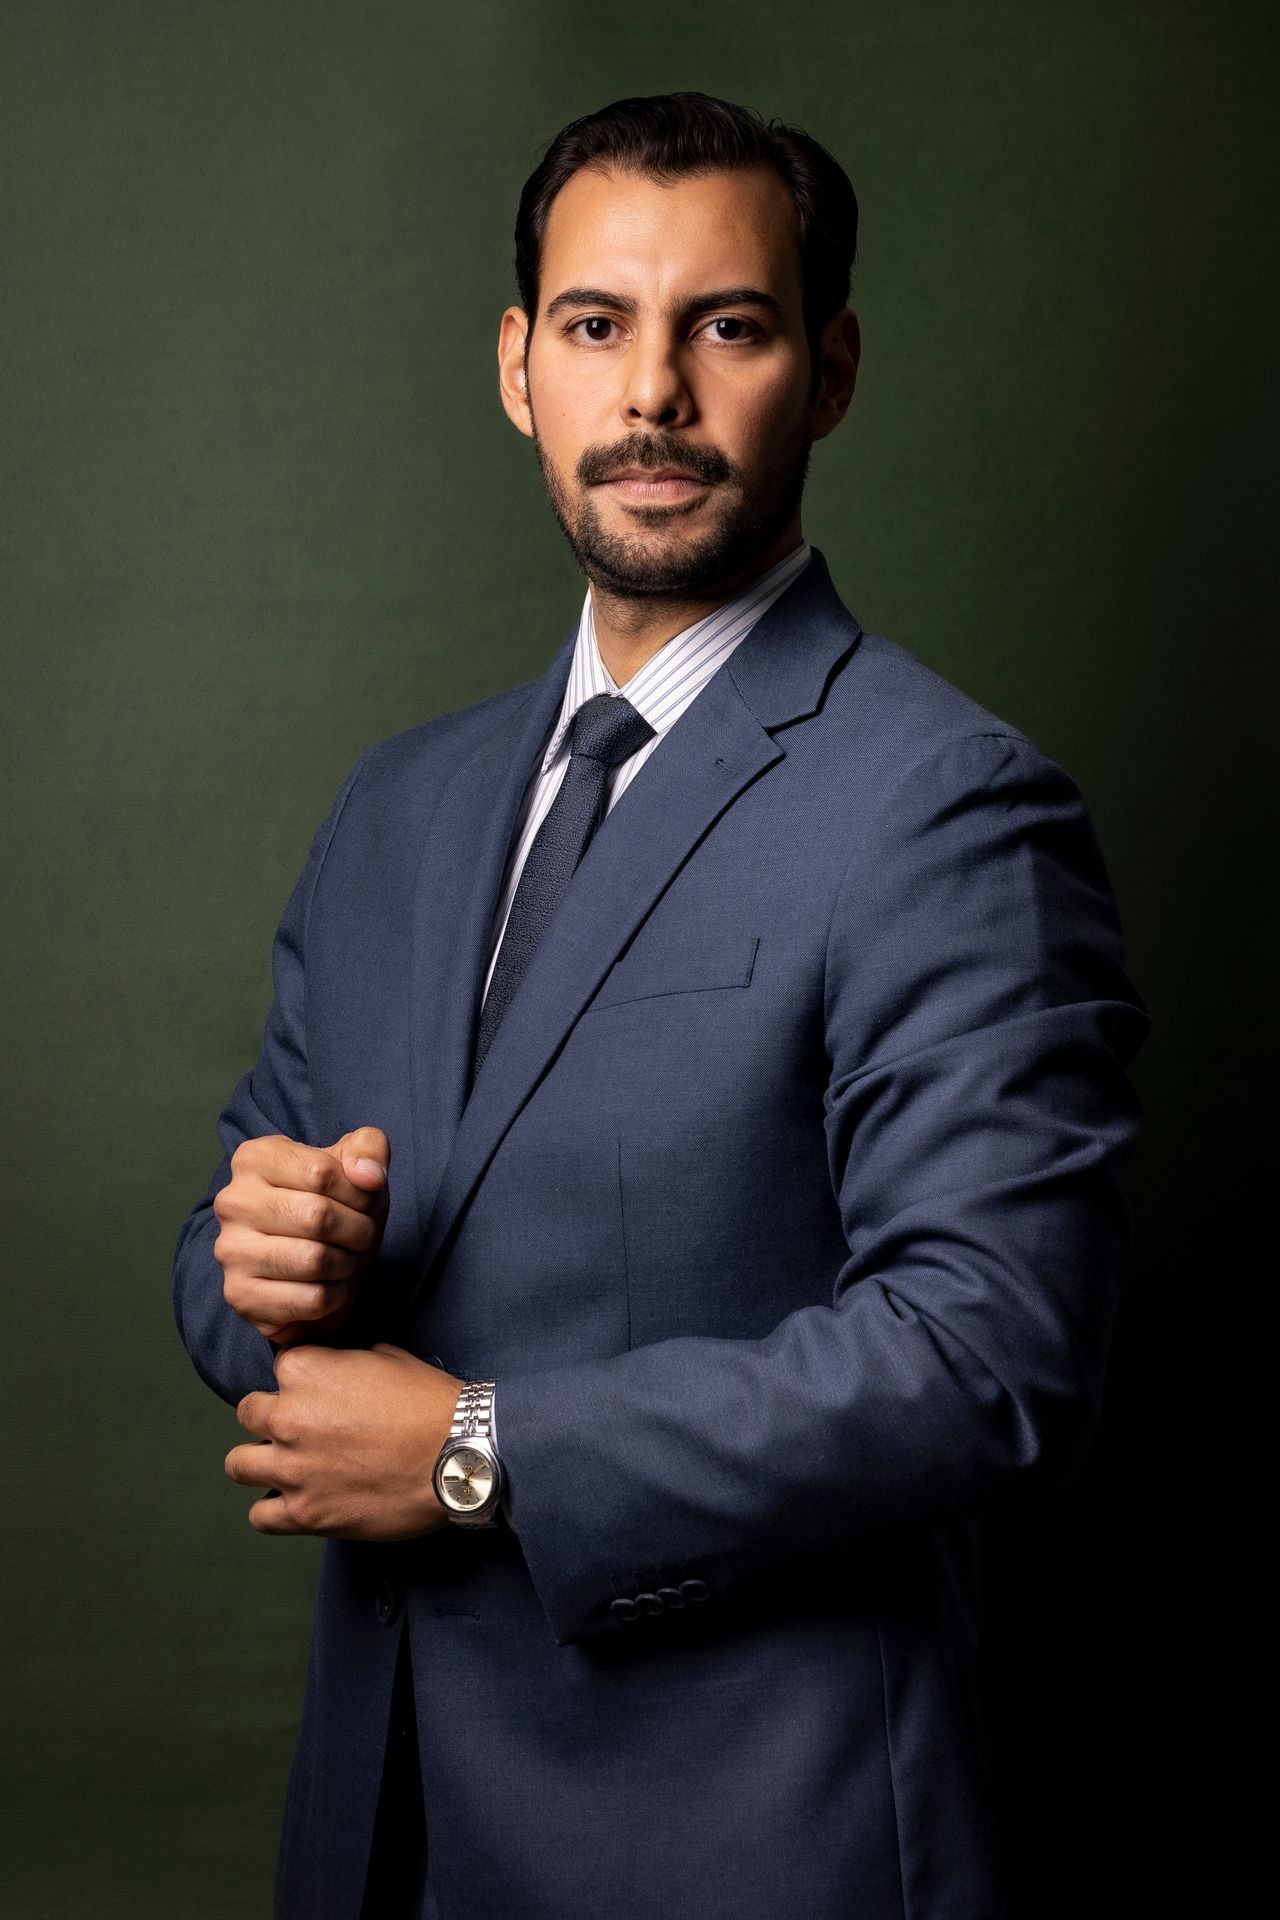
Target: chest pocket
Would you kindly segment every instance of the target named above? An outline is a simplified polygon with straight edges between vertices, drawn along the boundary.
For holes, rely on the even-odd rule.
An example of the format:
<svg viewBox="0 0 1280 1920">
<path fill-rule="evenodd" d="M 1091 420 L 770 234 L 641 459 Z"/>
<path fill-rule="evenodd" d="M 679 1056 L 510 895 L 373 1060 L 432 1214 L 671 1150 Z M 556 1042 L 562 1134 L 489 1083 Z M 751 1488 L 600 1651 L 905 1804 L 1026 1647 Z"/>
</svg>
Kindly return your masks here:
<svg viewBox="0 0 1280 1920">
<path fill-rule="evenodd" d="M 760 937 L 736 932 L 690 936 L 686 945 L 664 941 L 662 948 L 640 946 L 622 957 L 607 976 L 585 1012 L 589 1013 L 614 1005 L 667 995 L 748 988 L 755 965 Z"/>
</svg>

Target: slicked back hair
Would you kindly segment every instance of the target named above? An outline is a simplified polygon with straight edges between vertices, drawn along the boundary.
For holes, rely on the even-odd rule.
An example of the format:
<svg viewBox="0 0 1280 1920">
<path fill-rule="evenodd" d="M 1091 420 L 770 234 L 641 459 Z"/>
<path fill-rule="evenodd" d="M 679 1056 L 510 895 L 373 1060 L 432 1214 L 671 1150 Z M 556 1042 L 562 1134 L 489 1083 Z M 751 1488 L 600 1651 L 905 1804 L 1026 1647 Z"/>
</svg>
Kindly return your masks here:
<svg viewBox="0 0 1280 1920">
<path fill-rule="evenodd" d="M 832 154 L 808 133 L 772 118 L 767 122 L 753 110 L 693 90 L 621 99 L 572 122 L 555 135 L 521 193 L 515 229 L 515 273 L 520 300 L 533 330 L 537 313 L 542 243 L 551 203 L 572 175 L 584 167 L 628 171 L 666 184 L 682 176 L 770 167 L 788 188 L 796 211 L 802 268 L 804 321 L 817 385 L 819 341 L 824 324 L 848 302 L 857 241 L 858 205 L 852 184 Z"/>
</svg>

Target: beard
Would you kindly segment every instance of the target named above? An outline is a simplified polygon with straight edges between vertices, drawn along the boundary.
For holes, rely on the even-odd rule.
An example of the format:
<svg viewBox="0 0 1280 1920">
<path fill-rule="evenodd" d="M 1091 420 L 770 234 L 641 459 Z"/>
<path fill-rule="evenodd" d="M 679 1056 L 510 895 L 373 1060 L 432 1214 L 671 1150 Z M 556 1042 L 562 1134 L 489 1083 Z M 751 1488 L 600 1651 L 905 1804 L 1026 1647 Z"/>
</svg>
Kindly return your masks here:
<svg viewBox="0 0 1280 1920">
<path fill-rule="evenodd" d="M 803 429 L 760 471 L 749 475 L 717 449 L 690 444 L 660 431 L 606 447 L 588 447 L 579 458 L 575 470 L 580 489 L 577 506 L 542 448 L 534 423 L 533 441 L 552 511 L 590 582 L 617 597 L 692 596 L 716 591 L 752 568 L 790 524 L 802 497 L 813 442 Z M 692 503 L 628 509 L 642 530 L 633 535 L 610 531 L 603 525 L 592 488 L 630 466 L 653 470 L 669 466 L 725 489 L 717 512 L 717 495 L 701 496 Z M 710 522 L 698 536 L 686 537 L 680 523 L 694 510 Z"/>
</svg>

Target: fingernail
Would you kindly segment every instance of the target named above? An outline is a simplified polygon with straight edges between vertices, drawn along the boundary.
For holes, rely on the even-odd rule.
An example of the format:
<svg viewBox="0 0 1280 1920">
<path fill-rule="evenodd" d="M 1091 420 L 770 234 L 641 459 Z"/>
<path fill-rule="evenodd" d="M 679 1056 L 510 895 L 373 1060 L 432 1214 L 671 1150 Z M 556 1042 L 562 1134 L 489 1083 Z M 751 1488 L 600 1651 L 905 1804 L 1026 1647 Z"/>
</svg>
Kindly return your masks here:
<svg viewBox="0 0 1280 1920">
<path fill-rule="evenodd" d="M 366 1176 L 384 1178 L 385 1169 L 380 1161 L 367 1157 L 360 1157 L 355 1160 L 354 1164 L 357 1170 Z"/>
</svg>

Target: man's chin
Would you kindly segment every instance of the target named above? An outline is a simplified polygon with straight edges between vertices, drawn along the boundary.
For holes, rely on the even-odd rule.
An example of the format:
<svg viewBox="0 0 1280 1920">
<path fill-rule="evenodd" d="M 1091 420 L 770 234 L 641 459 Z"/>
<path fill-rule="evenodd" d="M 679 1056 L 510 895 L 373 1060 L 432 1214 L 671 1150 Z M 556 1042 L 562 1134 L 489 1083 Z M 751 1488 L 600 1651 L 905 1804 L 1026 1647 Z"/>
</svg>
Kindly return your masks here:
<svg viewBox="0 0 1280 1920">
<path fill-rule="evenodd" d="M 612 549 L 607 552 L 579 549 L 579 561 L 588 578 L 601 589 L 626 597 L 691 594 L 720 585 L 723 570 L 717 565 L 710 565 L 688 555 L 647 556 L 621 555 Z"/>
<path fill-rule="evenodd" d="M 697 593 L 719 587 L 733 564 L 736 543 L 732 529 L 694 530 L 686 516 L 673 509 L 641 509 L 629 516 L 635 523 L 625 532 L 613 532 L 598 524 L 581 525 L 570 538 L 582 569 L 591 581 L 607 591 L 630 596 Z"/>
</svg>

